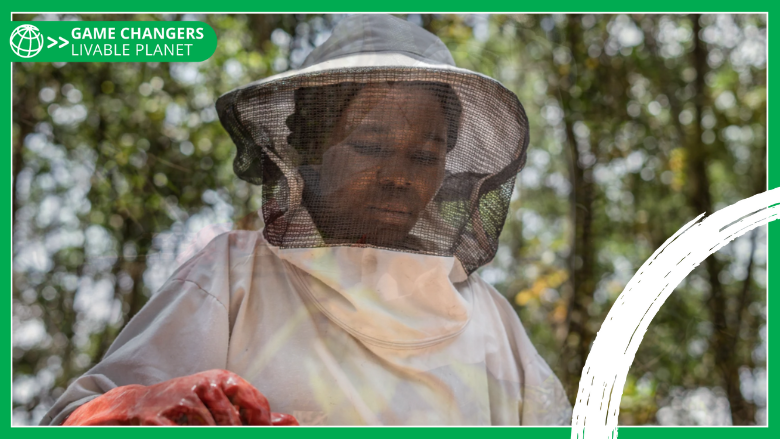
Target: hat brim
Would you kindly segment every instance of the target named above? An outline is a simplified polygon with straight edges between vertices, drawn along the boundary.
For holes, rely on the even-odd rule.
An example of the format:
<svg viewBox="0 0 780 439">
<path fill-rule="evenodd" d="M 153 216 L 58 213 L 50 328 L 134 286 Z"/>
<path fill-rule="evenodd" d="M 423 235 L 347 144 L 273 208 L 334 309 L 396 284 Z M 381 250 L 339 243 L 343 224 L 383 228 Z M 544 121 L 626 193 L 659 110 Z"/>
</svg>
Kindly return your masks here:
<svg viewBox="0 0 780 439">
<path fill-rule="evenodd" d="M 255 156 L 242 148 L 262 147 L 269 142 L 276 143 L 274 138 L 285 139 L 288 133 L 275 133 L 268 127 L 285 127 L 284 121 L 294 110 L 294 91 L 299 88 L 322 86 L 346 82 L 373 83 L 425 81 L 446 83 L 452 87 L 461 101 L 462 116 L 457 145 L 448 155 L 454 159 L 447 163 L 464 162 L 456 158 L 460 154 L 474 155 L 475 148 L 489 153 L 481 161 L 472 161 L 467 168 L 447 169 L 453 173 L 493 174 L 501 172 L 511 163 L 524 156 L 529 142 L 527 117 L 521 104 L 515 95 L 494 79 L 478 73 L 444 64 L 431 64 L 399 53 L 373 53 L 347 56 L 324 62 L 305 69 L 289 71 L 248 84 L 224 94 L 217 100 L 216 108 L 221 122 L 239 148 L 239 155 Z M 261 184 L 250 168 L 260 164 L 252 159 L 239 165 L 235 170 L 239 177 L 255 184 Z"/>
</svg>

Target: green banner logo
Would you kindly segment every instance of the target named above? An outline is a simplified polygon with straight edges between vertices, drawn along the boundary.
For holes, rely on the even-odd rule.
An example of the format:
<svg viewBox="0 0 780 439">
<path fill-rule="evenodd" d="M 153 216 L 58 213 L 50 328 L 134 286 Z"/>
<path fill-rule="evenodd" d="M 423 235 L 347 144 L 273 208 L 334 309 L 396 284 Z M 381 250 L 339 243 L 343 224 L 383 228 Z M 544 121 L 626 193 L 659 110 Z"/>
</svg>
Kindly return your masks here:
<svg viewBox="0 0 780 439">
<path fill-rule="evenodd" d="M 217 40 L 215 32 L 209 25 L 198 21 L 161 22 L 79 21 L 64 21 L 48 22 L 9 22 L 11 61 L 21 62 L 199 62 L 208 59 L 216 50 Z"/>
</svg>

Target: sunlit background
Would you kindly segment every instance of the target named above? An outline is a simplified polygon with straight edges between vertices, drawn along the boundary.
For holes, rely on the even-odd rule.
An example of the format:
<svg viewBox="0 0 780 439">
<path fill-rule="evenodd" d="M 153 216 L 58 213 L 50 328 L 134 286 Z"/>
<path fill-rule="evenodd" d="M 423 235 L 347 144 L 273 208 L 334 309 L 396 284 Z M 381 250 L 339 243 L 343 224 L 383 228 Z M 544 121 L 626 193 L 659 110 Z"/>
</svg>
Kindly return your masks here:
<svg viewBox="0 0 780 439">
<path fill-rule="evenodd" d="M 766 15 L 413 15 L 400 15 L 442 37 L 459 66 L 490 75 L 518 94 L 531 122 L 531 147 L 526 168 L 520 174 L 496 259 L 479 273 L 512 302 L 538 350 L 558 374 L 573 401 L 587 351 L 608 310 L 637 267 L 676 230 L 702 212 L 711 212 L 766 189 Z M 13 425 L 36 424 L 73 379 L 98 362 L 119 331 L 182 262 L 222 231 L 259 228 L 260 189 L 236 179 L 232 172 L 233 144 L 217 120 L 213 102 L 224 91 L 300 65 L 311 50 L 326 40 L 340 15 L 135 15 L 131 16 L 15 15 L 14 20 L 202 20 L 215 29 L 219 42 L 215 55 L 203 63 L 14 63 L 13 71 L 14 268 L 13 272 Z M 630 372 L 621 404 L 620 424 L 701 425 L 766 424 L 766 227 L 735 240 L 694 271 L 669 299 L 651 325 Z"/>
</svg>

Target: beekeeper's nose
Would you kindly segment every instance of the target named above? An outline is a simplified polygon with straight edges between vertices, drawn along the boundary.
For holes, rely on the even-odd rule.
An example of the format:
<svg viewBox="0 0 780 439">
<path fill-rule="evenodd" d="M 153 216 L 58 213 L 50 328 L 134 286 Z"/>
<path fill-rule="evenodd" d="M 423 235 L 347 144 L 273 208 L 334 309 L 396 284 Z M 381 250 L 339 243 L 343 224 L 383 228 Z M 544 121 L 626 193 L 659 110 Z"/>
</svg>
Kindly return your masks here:
<svg viewBox="0 0 780 439">
<path fill-rule="evenodd" d="M 410 171 L 401 163 L 396 162 L 392 163 L 387 163 L 382 166 L 378 174 L 378 180 L 380 185 L 384 187 L 401 189 L 411 187 L 414 181 Z"/>
</svg>

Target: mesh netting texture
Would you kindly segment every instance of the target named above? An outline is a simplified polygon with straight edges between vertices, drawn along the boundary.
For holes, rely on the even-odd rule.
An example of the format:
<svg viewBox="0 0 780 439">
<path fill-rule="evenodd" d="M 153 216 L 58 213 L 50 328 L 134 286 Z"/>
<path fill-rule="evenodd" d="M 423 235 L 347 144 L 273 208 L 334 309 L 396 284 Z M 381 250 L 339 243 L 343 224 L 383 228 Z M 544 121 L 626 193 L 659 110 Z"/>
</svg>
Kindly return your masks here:
<svg viewBox="0 0 780 439">
<path fill-rule="evenodd" d="M 364 246 L 441 256 L 456 256 L 468 274 L 493 259 L 508 209 L 516 175 L 524 165 L 528 140 L 528 121 L 516 96 L 495 81 L 478 75 L 443 69 L 403 67 L 359 67 L 309 73 L 247 86 L 222 96 L 216 104 L 220 119 L 238 148 L 233 170 L 241 179 L 263 187 L 262 213 L 265 224 L 264 237 L 273 245 L 283 248 L 309 248 L 340 245 Z"/>
</svg>

